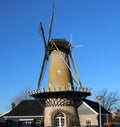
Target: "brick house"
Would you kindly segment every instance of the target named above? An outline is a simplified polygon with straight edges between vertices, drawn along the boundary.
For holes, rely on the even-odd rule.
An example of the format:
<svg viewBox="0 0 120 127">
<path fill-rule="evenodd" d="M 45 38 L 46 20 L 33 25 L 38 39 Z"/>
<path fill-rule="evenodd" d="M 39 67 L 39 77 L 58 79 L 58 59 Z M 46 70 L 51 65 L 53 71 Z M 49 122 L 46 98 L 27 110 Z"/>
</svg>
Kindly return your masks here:
<svg viewBox="0 0 120 127">
<path fill-rule="evenodd" d="M 81 126 L 98 126 L 99 124 L 99 104 L 96 102 L 90 100 L 84 99 L 83 100 L 83 101 L 81 105 L 79 106 L 78 110 L 79 118 Z M 111 118 L 111 113 L 109 112 L 101 106 L 101 111 L 102 125 L 104 125 L 104 123 L 108 123 L 110 118 Z"/>
</svg>

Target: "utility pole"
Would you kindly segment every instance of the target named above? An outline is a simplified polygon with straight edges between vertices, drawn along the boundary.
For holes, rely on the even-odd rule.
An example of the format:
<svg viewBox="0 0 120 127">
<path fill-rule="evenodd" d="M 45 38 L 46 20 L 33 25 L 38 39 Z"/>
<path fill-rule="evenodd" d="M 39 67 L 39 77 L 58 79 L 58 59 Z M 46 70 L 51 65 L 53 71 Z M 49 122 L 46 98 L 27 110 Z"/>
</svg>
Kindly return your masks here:
<svg viewBox="0 0 120 127">
<path fill-rule="evenodd" d="M 101 95 L 95 97 L 97 98 L 99 105 L 99 121 L 100 127 L 102 127 L 101 114 L 101 101 L 103 97 L 104 96 L 99 96 Z"/>
</svg>

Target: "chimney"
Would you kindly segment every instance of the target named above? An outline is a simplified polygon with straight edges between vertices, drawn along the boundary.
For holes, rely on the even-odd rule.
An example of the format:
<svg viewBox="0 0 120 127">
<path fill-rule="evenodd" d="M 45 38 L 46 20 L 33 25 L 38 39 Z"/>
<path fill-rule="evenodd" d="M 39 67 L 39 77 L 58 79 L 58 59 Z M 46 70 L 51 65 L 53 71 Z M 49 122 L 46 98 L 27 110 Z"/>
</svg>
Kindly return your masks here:
<svg viewBox="0 0 120 127">
<path fill-rule="evenodd" d="M 16 105 L 15 105 L 14 101 L 11 105 L 12 105 L 12 109 L 14 109 Z"/>
</svg>

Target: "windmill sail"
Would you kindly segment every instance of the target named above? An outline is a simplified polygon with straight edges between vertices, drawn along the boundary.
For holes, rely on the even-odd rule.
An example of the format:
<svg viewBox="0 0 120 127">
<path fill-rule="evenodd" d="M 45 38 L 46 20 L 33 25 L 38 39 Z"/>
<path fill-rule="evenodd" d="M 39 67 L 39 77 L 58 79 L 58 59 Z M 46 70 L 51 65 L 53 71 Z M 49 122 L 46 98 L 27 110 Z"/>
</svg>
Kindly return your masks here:
<svg viewBox="0 0 120 127">
<path fill-rule="evenodd" d="M 76 76 L 78 80 L 78 85 L 81 89 L 82 88 L 82 84 L 81 84 L 79 75 L 77 69 L 74 58 L 72 53 L 71 46 L 70 48 L 70 55 L 74 69 L 76 73 Z"/>
<path fill-rule="evenodd" d="M 51 35 L 52 27 L 54 15 L 54 3 L 53 5 L 52 14 L 50 24 L 48 35 L 48 43 L 49 43 Z"/>
</svg>

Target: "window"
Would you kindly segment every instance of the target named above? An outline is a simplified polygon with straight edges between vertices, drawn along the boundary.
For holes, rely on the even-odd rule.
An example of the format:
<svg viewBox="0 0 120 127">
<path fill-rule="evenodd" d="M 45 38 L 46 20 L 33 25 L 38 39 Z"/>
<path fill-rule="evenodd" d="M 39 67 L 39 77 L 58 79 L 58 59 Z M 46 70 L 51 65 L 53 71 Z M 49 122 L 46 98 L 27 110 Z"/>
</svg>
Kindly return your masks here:
<svg viewBox="0 0 120 127">
<path fill-rule="evenodd" d="M 61 71 L 59 70 L 57 70 L 57 76 L 60 76 L 61 75 Z"/>
<path fill-rule="evenodd" d="M 92 120 L 88 119 L 86 121 L 86 126 L 91 126 L 91 121 Z"/>
<path fill-rule="evenodd" d="M 58 113 L 55 117 L 55 127 L 65 127 L 65 118 L 64 114 L 60 113 Z"/>
</svg>

